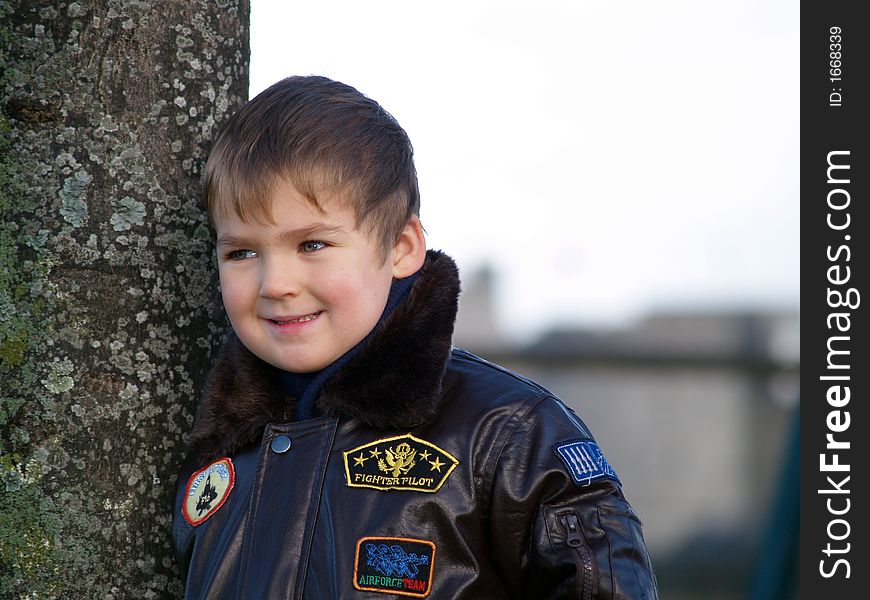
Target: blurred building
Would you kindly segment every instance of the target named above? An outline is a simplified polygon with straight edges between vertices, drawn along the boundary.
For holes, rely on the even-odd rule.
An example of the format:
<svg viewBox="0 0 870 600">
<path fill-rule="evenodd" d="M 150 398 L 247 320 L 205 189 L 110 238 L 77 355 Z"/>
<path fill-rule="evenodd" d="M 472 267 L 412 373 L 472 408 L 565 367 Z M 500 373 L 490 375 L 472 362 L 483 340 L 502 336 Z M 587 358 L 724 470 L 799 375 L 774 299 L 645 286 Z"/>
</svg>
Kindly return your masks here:
<svg viewBox="0 0 870 600">
<path fill-rule="evenodd" d="M 539 381 L 572 407 L 590 427 L 624 484 L 625 493 L 644 522 L 645 537 L 658 571 L 663 598 L 745 598 L 776 488 L 793 414 L 798 405 L 799 317 L 797 313 L 741 312 L 709 314 L 656 314 L 625 330 L 605 332 L 564 329 L 553 330 L 529 345 L 514 347 L 501 337 L 492 317 L 491 272 L 466 282 L 457 325 L 456 344 Z"/>
</svg>

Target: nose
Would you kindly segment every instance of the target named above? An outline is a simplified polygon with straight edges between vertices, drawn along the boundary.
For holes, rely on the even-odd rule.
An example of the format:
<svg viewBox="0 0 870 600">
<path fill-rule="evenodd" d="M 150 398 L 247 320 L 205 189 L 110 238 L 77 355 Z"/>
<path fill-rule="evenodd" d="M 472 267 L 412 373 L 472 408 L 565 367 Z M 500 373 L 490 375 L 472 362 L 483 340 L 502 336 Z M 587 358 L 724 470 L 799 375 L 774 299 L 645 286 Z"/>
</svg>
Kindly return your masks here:
<svg viewBox="0 0 870 600">
<path fill-rule="evenodd" d="M 300 275 L 297 269 L 293 268 L 292 261 L 278 256 L 273 256 L 261 261 L 260 272 L 260 288 L 259 293 L 261 297 L 273 299 L 298 295 L 300 288 Z"/>
</svg>

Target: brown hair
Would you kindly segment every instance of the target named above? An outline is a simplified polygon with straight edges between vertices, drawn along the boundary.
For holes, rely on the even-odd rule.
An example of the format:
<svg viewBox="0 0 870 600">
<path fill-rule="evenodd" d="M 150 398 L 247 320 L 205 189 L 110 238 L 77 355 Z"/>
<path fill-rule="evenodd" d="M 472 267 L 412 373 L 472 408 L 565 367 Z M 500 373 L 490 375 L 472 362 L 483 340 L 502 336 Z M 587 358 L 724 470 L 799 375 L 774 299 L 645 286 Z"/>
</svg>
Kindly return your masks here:
<svg viewBox="0 0 870 600">
<path fill-rule="evenodd" d="M 397 121 L 376 102 L 348 85 L 318 76 L 293 76 L 277 82 L 250 101 L 226 123 L 213 145 L 204 173 L 203 202 L 211 218 L 217 213 L 233 211 L 244 221 L 271 221 L 270 199 L 273 188 L 279 181 L 287 180 L 314 206 L 323 211 L 317 195 L 327 191 L 336 192 L 354 208 L 357 226 L 363 225 L 377 237 L 384 257 L 398 239 L 404 227 L 413 215 L 419 215 L 419 193 L 410 140 Z"/>
</svg>

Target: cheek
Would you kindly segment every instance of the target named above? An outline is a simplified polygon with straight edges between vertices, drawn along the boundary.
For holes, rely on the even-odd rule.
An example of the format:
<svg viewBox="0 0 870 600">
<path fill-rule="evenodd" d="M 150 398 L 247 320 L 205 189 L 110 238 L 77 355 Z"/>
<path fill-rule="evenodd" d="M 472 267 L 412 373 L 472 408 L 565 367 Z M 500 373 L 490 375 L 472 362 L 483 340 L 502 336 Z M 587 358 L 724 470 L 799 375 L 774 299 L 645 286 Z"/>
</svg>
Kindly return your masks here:
<svg viewBox="0 0 870 600">
<path fill-rule="evenodd" d="M 240 310 L 244 309 L 245 305 L 251 303 L 249 288 L 242 279 L 236 275 L 229 275 L 225 273 L 220 273 L 220 287 L 223 304 L 227 312 L 231 314 Z"/>
<path fill-rule="evenodd" d="M 346 285 L 342 293 L 345 301 L 354 303 L 354 312 L 373 325 L 381 315 L 386 304 L 392 280 L 391 275 L 376 271 L 371 271 L 361 277 L 356 278 L 351 285 Z"/>
</svg>

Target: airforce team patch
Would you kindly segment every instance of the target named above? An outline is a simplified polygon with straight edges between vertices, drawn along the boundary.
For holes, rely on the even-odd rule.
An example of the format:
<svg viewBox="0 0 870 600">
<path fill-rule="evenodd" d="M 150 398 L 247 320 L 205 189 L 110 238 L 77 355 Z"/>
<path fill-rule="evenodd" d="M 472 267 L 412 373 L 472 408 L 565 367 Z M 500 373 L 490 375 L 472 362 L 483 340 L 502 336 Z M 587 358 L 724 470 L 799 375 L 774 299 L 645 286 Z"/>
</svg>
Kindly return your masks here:
<svg viewBox="0 0 870 600">
<path fill-rule="evenodd" d="M 575 482 L 581 485 L 589 485 L 593 479 L 608 477 L 619 481 L 618 477 L 603 455 L 598 444 L 590 440 L 582 440 L 564 443 L 556 446 L 555 450 L 566 466 Z"/>
<path fill-rule="evenodd" d="M 189 478 L 183 502 L 182 511 L 184 517 L 190 525 L 195 526 L 201 524 L 218 510 L 228 498 L 235 482 L 234 466 L 230 458 L 221 458 L 196 472 Z"/>
<path fill-rule="evenodd" d="M 357 542 L 354 572 L 354 586 L 359 590 L 423 598 L 431 592 L 435 555 L 435 544 L 429 541 L 405 538 L 385 537 L 364 537 Z"/>
<path fill-rule="evenodd" d="M 382 439 L 343 452 L 347 485 L 351 487 L 363 487 L 381 490 L 402 490 L 426 492 L 436 492 L 459 463 L 455 457 L 433 444 L 405 433 L 405 435 Z"/>
</svg>

